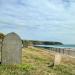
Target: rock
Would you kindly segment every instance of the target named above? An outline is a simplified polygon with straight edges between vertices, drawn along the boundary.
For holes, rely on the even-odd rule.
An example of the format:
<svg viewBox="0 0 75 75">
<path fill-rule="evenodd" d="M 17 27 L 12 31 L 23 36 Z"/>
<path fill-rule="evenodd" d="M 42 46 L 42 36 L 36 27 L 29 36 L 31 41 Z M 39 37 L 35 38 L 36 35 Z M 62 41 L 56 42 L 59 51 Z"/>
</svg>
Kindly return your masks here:
<svg viewBox="0 0 75 75">
<path fill-rule="evenodd" d="M 48 67 L 54 67 L 54 62 L 50 62 L 48 65 Z"/>
</svg>

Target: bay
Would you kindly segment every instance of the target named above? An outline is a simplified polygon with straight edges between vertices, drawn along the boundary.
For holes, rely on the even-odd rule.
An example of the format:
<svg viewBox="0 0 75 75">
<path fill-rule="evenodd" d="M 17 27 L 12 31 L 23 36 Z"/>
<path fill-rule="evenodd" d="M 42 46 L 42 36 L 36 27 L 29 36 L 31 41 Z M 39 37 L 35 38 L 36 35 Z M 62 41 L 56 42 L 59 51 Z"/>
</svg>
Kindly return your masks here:
<svg viewBox="0 0 75 75">
<path fill-rule="evenodd" d="M 47 48 L 45 47 L 50 48 L 75 48 L 75 45 L 71 44 L 72 45 L 68 44 L 63 44 L 65 45 L 35 45 L 35 47 L 44 47 Z"/>
</svg>

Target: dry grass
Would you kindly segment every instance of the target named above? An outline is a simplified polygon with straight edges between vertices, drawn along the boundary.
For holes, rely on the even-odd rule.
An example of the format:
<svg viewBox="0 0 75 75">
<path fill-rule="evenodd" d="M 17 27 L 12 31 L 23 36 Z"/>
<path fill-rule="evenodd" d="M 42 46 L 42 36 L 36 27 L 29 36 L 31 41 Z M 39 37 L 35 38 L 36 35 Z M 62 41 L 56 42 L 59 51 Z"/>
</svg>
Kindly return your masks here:
<svg viewBox="0 0 75 75">
<path fill-rule="evenodd" d="M 41 63 L 42 62 L 47 63 L 51 61 L 53 61 L 54 57 L 54 55 L 49 53 L 48 51 L 47 53 L 47 51 L 36 48 L 27 48 L 23 49 L 23 55 L 22 53 L 23 56 L 23 60 L 22 58 L 23 62 L 24 63 L 28 62 L 27 63 L 33 62 L 31 63 L 35 62 L 34 63 L 40 62 Z"/>
<path fill-rule="evenodd" d="M 75 75 L 75 66 L 73 61 L 74 59 L 71 61 L 69 57 L 68 57 L 63 56 L 62 58 L 61 65 L 56 66 L 52 67 L 49 67 L 50 64 L 54 61 L 54 57 L 55 53 L 51 52 L 49 52 L 45 49 L 36 48 L 32 47 L 34 48 L 23 48 L 22 51 L 22 64 L 20 65 L 0 65 L 0 75 Z M 68 58 L 68 60 L 66 59 Z"/>
</svg>

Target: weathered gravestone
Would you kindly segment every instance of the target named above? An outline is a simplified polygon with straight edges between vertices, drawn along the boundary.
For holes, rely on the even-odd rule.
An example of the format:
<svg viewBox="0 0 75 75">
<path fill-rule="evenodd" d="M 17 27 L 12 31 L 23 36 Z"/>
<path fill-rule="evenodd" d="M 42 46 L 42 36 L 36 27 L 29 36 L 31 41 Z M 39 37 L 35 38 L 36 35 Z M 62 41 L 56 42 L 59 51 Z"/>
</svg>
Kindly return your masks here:
<svg viewBox="0 0 75 75">
<path fill-rule="evenodd" d="M 1 63 L 4 64 L 20 64 L 22 60 L 21 61 L 22 57 L 22 43 L 21 39 L 17 34 L 12 32 L 12 33 L 7 34 L 4 39 L 2 49 L 2 55 L 1 59 L 2 59 Z"/>
</svg>

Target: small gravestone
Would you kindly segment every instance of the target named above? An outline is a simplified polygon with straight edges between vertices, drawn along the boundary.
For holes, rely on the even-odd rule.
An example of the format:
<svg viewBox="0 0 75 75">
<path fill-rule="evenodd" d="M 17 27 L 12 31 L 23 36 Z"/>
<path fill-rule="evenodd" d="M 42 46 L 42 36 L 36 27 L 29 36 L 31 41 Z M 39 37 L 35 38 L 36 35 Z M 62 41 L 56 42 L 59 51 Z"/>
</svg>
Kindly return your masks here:
<svg viewBox="0 0 75 75">
<path fill-rule="evenodd" d="M 54 65 L 59 65 L 61 61 L 61 54 L 57 53 L 55 54 Z"/>
<path fill-rule="evenodd" d="M 1 56 L 2 62 L 1 60 L 2 64 L 20 64 L 22 60 L 21 61 L 22 57 L 22 42 L 20 37 L 15 33 L 10 33 L 6 35 L 3 42 L 2 51 L 2 58 Z"/>
</svg>

